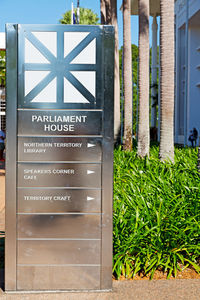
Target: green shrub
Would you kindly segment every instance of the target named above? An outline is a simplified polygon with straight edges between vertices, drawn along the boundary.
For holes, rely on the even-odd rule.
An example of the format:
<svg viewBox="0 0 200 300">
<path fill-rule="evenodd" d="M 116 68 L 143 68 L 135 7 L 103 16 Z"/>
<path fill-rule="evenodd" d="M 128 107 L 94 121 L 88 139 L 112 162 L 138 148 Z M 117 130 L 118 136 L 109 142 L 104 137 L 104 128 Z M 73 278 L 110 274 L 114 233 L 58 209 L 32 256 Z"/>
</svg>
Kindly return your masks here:
<svg viewBox="0 0 200 300">
<path fill-rule="evenodd" d="M 114 239 L 113 272 L 115 277 L 118 278 L 122 275 L 128 277 L 133 277 L 137 273 L 150 274 L 152 279 L 156 269 L 168 272 L 168 278 L 172 273 L 176 277 L 177 269 L 181 269 L 180 266 L 184 267 L 193 266 L 198 273 L 200 270 L 199 262 L 200 254 L 200 179 L 197 170 L 197 149 L 187 148 L 183 149 L 179 148 L 175 149 L 175 164 L 169 162 L 165 163 L 160 162 L 158 158 L 158 147 L 151 147 L 151 154 L 150 158 L 141 159 L 137 157 L 135 150 L 131 152 L 123 152 L 120 148 L 114 151 L 114 208 L 113 231 Z"/>
</svg>

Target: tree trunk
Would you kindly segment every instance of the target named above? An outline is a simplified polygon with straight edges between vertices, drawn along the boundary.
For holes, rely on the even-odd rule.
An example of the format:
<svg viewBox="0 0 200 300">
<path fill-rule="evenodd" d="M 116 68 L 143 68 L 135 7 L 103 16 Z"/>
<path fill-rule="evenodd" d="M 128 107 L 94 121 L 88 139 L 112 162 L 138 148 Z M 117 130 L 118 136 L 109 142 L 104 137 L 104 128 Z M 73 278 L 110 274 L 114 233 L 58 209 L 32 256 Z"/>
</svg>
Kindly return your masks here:
<svg viewBox="0 0 200 300">
<path fill-rule="evenodd" d="M 160 62 L 160 74 L 161 78 L 160 85 L 160 108 L 161 112 L 160 119 L 160 158 L 162 161 L 170 159 L 168 160 L 174 161 L 174 0 L 161 0 L 160 5 L 161 10 L 160 27 L 160 49 L 161 53 Z"/>
<path fill-rule="evenodd" d="M 101 23 L 102 25 L 106 24 L 106 6 L 105 1 L 107 0 L 100 0 L 100 4 L 101 18 Z"/>
<path fill-rule="evenodd" d="M 100 0 L 101 19 L 101 24 L 104 25 L 112 25 L 112 0 Z"/>
<path fill-rule="evenodd" d="M 111 1 L 113 0 L 105 0 L 106 14 L 106 24 L 108 25 L 112 25 L 112 6 Z"/>
<path fill-rule="evenodd" d="M 150 132 L 149 131 L 149 0 L 138 0 L 139 14 L 139 113 L 138 136 L 138 147 L 137 152 L 139 157 L 144 157 L 149 155 Z"/>
<path fill-rule="evenodd" d="M 152 32 L 152 59 L 151 70 L 152 74 L 151 83 L 151 128 L 156 129 L 157 125 L 157 99 L 158 94 L 157 87 L 157 28 L 158 28 L 157 24 L 157 20 L 156 16 L 153 17 Z"/>
<path fill-rule="evenodd" d="M 114 73 L 115 71 L 114 90 L 114 137 L 115 142 L 119 142 L 120 138 L 120 85 L 119 66 L 119 49 L 118 32 L 117 13 L 117 1 L 115 0 L 111 0 L 112 12 L 112 25 L 116 26 L 115 27 L 115 66 Z"/>
<path fill-rule="evenodd" d="M 132 96 L 132 62 L 131 35 L 130 4 L 130 0 L 123 0 L 123 40 L 124 62 L 123 70 L 124 80 L 124 132 L 123 149 L 126 150 L 132 150 L 132 105 L 133 101 Z"/>
<path fill-rule="evenodd" d="M 114 73 L 115 71 L 114 90 L 114 139 L 117 143 L 120 139 L 120 88 L 119 67 L 119 50 L 118 33 L 117 12 L 117 1 L 115 0 L 101 0 L 100 5 L 101 3 L 101 24 L 114 25 L 115 27 L 115 66 Z"/>
</svg>

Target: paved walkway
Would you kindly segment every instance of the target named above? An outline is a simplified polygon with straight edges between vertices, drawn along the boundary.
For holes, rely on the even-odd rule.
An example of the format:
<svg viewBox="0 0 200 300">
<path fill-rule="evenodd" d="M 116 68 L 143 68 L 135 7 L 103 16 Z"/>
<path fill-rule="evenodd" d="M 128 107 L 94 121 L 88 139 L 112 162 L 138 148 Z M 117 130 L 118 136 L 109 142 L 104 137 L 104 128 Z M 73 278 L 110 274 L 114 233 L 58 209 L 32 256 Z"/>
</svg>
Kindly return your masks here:
<svg viewBox="0 0 200 300">
<path fill-rule="evenodd" d="M 72 293 L 68 292 L 58 293 L 39 293 L 35 294 L 31 293 L 27 294 L 6 294 L 0 291 L 0 299 L 13 300 L 200 300 L 200 280 L 186 279 L 188 280 L 162 280 L 148 281 L 144 280 L 138 281 L 113 281 L 113 291 L 108 293 L 107 292 L 101 293 L 94 292 L 86 293 L 80 293 L 76 292 Z"/>
<path fill-rule="evenodd" d="M 200 279 L 178 279 L 176 280 L 156 280 L 150 281 L 146 280 L 118 281 L 113 281 L 113 291 L 108 293 L 107 292 L 97 293 L 99 292 L 81 293 L 76 292 L 72 293 L 70 292 L 54 293 L 30 293 L 26 294 L 12 293 L 6 293 L 0 288 L 0 299 L 13 300 L 200 300 Z M 0 170 L 0 231 L 5 229 L 5 222 L 4 218 L 5 210 L 5 195 L 4 182 L 5 184 L 4 170 Z M 0 269 L 0 287 L 4 287 L 3 286 L 4 271 Z"/>
</svg>

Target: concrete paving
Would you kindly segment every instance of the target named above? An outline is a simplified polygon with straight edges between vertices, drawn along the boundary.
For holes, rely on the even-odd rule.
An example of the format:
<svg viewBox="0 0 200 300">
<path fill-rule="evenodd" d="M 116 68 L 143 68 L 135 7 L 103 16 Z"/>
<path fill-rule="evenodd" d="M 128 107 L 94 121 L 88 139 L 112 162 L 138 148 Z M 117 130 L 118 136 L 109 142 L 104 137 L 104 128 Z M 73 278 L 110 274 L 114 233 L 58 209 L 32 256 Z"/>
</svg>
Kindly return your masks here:
<svg viewBox="0 0 200 300">
<path fill-rule="evenodd" d="M 90 293 L 82 292 L 55 292 L 33 293 L 5 293 L 3 290 L 4 282 L 3 284 L 4 275 L 4 271 L 0 269 L 0 299 L 7 300 L 200 300 L 200 279 L 187 279 L 165 280 L 155 280 L 151 281 L 145 280 L 137 280 L 117 281 L 113 281 L 113 292 L 88 292 Z M 4 174 L 4 170 L 0 170 L 0 230 L 4 231 L 5 225 L 4 221 L 5 207 L 5 194 L 4 185 L 5 179 Z"/>
<path fill-rule="evenodd" d="M 7 294 L 0 290 L 0 299 L 13 300 L 200 300 L 200 280 L 185 279 L 187 280 L 160 280 L 148 281 L 144 280 L 136 281 L 113 281 L 113 292 L 88 292 L 90 293 L 82 292 L 83 293 L 76 292 L 44 293 L 34 293 L 22 294 L 17 293 Z"/>
</svg>

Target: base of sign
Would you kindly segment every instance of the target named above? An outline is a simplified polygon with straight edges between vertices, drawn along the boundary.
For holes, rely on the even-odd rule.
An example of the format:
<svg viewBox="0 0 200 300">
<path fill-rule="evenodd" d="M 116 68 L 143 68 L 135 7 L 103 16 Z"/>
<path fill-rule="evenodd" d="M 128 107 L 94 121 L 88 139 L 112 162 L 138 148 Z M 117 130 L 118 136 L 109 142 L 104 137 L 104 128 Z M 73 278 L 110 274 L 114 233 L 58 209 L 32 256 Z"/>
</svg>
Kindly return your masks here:
<svg viewBox="0 0 200 300">
<path fill-rule="evenodd" d="M 22 291 L 24 290 L 17 291 L 5 291 L 5 294 L 39 294 L 52 293 L 50 294 L 59 293 L 90 293 L 102 293 L 113 292 L 113 289 L 106 289 L 102 290 L 52 290 L 30 291 Z"/>
</svg>

